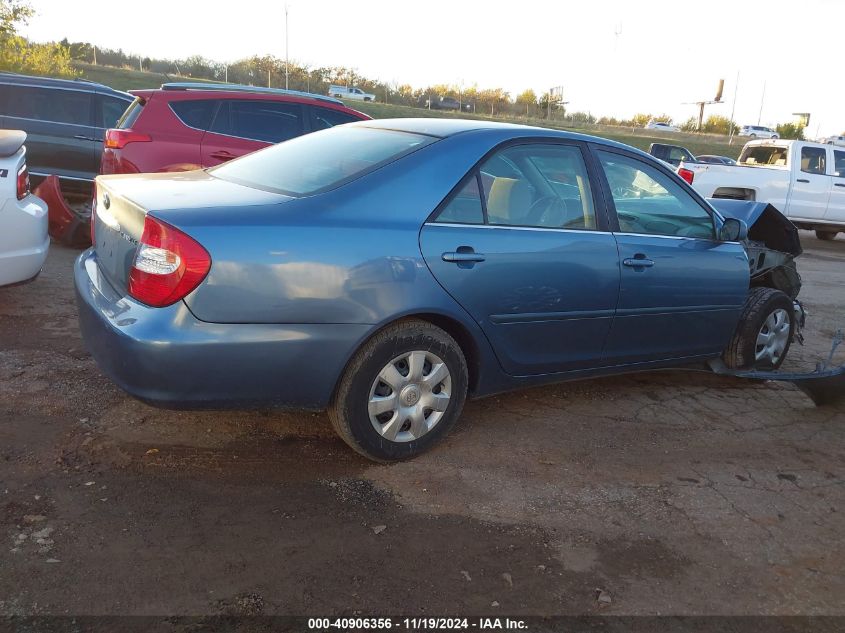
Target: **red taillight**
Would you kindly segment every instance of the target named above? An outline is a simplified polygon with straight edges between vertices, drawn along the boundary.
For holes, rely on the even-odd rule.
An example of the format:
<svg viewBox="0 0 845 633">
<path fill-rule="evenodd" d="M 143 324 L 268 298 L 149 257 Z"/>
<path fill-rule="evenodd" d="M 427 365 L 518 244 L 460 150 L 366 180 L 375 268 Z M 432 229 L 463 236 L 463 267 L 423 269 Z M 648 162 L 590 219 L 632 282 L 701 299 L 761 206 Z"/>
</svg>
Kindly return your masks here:
<svg viewBox="0 0 845 633">
<path fill-rule="evenodd" d="M 17 183 L 16 187 L 17 191 L 17 199 L 22 200 L 30 191 L 30 181 L 28 171 L 26 165 L 23 165 L 17 174 Z"/>
<path fill-rule="evenodd" d="M 684 180 L 692 186 L 694 178 L 694 171 L 684 168 L 680 168 L 677 173 Z"/>
<path fill-rule="evenodd" d="M 163 307 L 173 304 L 194 290 L 205 277 L 210 269 L 211 261 L 209 254 L 199 243 L 184 233 L 168 224 L 146 215 L 143 232 L 129 276 L 128 292 L 134 298 L 152 307 Z"/>
<path fill-rule="evenodd" d="M 134 131 L 130 129 L 110 129 L 106 131 L 104 143 L 106 148 L 113 149 L 121 149 L 127 144 L 135 142 L 149 142 L 152 140 L 150 136 L 146 134 Z"/>
</svg>

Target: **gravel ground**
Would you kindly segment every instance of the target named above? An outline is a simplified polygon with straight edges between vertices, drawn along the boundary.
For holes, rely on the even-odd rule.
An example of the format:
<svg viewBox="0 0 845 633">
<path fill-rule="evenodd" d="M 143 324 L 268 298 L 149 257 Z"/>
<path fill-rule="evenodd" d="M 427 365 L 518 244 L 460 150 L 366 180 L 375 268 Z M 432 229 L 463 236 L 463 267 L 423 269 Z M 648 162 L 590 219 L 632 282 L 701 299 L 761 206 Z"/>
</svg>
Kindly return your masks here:
<svg viewBox="0 0 845 633">
<path fill-rule="evenodd" d="M 37 282 L 0 291 L 0 615 L 93 614 L 520 614 L 845 614 L 845 493 L 845 406 L 817 408 L 791 385 L 747 382 L 688 372 L 659 372 L 537 388 L 468 403 L 458 430 L 435 450 L 411 462 L 385 466 L 365 462 L 334 437 L 324 415 L 270 412 L 172 412 L 151 408 L 125 395 L 101 375 L 79 340 L 70 266 L 78 252 L 55 246 Z M 806 253 L 798 262 L 806 283 L 801 295 L 810 312 L 806 346 L 794 348 L 785 368 L 810 370 L 827 352 L 834 329 L 845 326 L 845 239 L 824 243 L 802 232 Z"/>
</svg>

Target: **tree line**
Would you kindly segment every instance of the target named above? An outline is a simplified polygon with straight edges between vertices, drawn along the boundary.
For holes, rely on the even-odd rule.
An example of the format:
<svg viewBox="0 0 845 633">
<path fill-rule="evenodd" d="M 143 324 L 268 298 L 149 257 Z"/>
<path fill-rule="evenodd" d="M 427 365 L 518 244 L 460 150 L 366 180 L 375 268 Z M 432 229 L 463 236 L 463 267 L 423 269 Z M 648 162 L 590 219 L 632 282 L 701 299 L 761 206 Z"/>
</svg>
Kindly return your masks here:
<svg viewBox="0 0 845 633">
<path fill-rule="evenodd" d="M 418 88 L 406 83 L 386 82 L 363 75 L 355 69 L 343 66 L 315 67 L 285 60 L 269 55 L 255 55 L 227 64 L 197 55 L 182 59 L 155 58 L 134 56 L 122 50 L 98 47 L 89 42 L 71 42 L 66 38 L 57 43 L 34 43 L 19 35 L 17 29 L 31 18 L 35 12 L 26 0 L 0 0 L 0 70 L 40 75 L 73 77 L 79 74 L 72 62 L 80 62 L 209 80 L 243 84 L 282 87 L 326 95 L 331 84 L 357 87 L 376 96 L 377 101 L 394 104 L 419 107 L 435 106 L 439 99 L 449 97 L 458 100 L 462 110 L 480 114 L 554 120 L 574 127 L 600 125 L 641 128 L 651 121 L 673 123 L 668 114 L 639 113 L 628 119 L 604 116 L 597 118 L 588 112 L 567 112 L 562 97 L 549 92 L 538 95 L 530 88 L 513 97 L 504 88 L 480 88 L 476 85 L 439 84 Z M 721 134 L 738 133 L 739 127 L 724 116 L 711 115 L 699 129 L 697 118 L 692 117 L 678 126 L 682 131 Z M 803 128 L 792 122 L 776 126 L 781 138 L 803 138 Z"/>
</svg>

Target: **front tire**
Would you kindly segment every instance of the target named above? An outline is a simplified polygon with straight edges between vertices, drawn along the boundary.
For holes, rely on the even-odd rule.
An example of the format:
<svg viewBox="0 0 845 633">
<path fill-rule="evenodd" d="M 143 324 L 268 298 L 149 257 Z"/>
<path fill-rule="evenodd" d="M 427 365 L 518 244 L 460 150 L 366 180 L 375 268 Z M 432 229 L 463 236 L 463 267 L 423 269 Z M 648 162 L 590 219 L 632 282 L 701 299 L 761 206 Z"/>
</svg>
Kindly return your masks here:
<svg viewBox="0 0 845 633">
<path fill-rule="evenodd" d="M 831 241 L 835 239 L 838 234 L 838 231 L 820 230 L 816 229 L 815 232 L 816 237 L 820 240 L 825 241 Z"/>
<path fill-rule="evenodd" d="M 723 354 L 724 364 L 733 369 L 753 369 L 767 371 L 779 368 L 787 355 L 795 330 L 793 303 L 785 293 L 768 287 L 755 287 L 750 289 L 735 333 L 728 347 Z"/>
<path fill-rule="evenodd" d="M 354 356 L 344 372 L 328 410 L 329 417 L 336 432 L 354 450 L 369 459 L 381 462 L 397 461 L 414 457 L 427 450 L 445 436 L 460 416 L 467 395 L 468 373 L 466 361 L 459 345 L 448 333 L 430 323 L 419 320 L 406 320 L 389 326 L 368 341 Z"/>
</svg>

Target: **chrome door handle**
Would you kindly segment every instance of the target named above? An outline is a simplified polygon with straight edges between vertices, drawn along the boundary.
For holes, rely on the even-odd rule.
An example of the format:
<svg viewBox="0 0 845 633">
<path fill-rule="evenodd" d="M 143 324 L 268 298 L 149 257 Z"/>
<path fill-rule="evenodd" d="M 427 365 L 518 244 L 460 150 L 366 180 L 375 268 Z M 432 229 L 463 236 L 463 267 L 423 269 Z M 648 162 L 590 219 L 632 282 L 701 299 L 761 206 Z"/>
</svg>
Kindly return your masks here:
<svg viewBox="0 0 845 633">
<path fill-rule="evenodd" d="M 486 261 L 484 254 L 472 252 L 446 252 L 442 254 L 442 260 L 446 262 L 459 263 L 471 262 L 473 263 Z"/>
<path fill-rule="evenodd" d="M 650 267 L 654 266 L 654 261 L 643 257 L 635 257 L 633 258 L 629 258 L 623 259 L 623 265 L 630 267 Z"/>
</svg>

